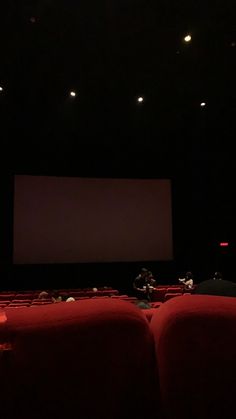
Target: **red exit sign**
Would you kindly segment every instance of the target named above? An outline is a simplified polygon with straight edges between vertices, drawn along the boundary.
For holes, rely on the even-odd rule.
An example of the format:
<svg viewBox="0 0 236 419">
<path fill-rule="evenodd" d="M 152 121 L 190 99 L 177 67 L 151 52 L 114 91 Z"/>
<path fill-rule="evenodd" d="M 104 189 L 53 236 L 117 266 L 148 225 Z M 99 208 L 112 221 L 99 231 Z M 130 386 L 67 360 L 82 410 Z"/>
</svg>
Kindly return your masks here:
<svg viewBox="0 0 236 419">
<path fill-rule="evenodd" d="M 221 247 L 228 247 L 229 246 L 229 242 L 220 242 L 219 245 Z"/>
</svg>

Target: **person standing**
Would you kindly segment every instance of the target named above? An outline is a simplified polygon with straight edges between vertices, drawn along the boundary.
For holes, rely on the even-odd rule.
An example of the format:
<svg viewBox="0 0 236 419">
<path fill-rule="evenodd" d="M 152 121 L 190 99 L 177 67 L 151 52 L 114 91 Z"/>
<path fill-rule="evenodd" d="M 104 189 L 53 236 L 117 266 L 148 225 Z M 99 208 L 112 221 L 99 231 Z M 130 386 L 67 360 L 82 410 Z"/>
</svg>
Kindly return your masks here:
<svg viewBox="0 0 236 419">
<path fill-rule="evenodd" d="M 151 271 L 149 271 L 145 268 L 142 268 L 140 273 L 135 279 L 133 283 L 133 287 L 135 291 L 136 295 L 138 299 L 147 299 L 149 302 L 151 299 L 151 295 L 150 295 L 154 286 L 156 282 Z"/>
</svg>

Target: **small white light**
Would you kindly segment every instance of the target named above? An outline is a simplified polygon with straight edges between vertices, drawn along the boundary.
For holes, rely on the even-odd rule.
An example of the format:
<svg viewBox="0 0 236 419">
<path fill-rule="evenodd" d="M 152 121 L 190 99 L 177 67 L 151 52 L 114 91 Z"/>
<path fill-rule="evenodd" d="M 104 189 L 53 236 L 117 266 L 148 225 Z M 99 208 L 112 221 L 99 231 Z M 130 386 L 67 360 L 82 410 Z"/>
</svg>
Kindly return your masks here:
<svg viewBox="0 0 236 419">
<path fill-rule="evenodd" d="M 201 102 L 200 105 L 201 107 L 205 107 L 206 105 L 206 103 L 205 102 Z"/>
<path fill-rule="evenodd" d="M 144 98 L 140 96 L 140 98 L 139 96 L 137 100 L 140 104 L 141 103 L 144 101 Z"/>
<path fill-rule="evenodd" d="M 187 34 L 189 35 L 187 35 L 184 37 L 184 41 L 188 43 L 189 42 L 190 42 L 192 38 L 191 39 L 191 35 Z"/>
<path fill-rule="evenodd" d="M 70 94 L 71 97 L 75 97 L 76 96 L 76 92 L 75 91 L 71 91 Z"/>
<path fill-rule="evenodd" d="M 0 85 L 0 91 L 3 91 L 3 89 Z"/>
</svg>

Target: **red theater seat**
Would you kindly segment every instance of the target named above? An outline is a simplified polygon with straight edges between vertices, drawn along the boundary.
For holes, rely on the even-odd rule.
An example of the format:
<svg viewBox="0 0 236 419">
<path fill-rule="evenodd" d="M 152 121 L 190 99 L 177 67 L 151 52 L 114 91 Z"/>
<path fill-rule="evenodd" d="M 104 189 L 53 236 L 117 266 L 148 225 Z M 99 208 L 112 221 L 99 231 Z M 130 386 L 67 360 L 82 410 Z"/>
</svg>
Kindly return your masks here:
<svg viewBox="0 0 236 419">
<path fill-rule="evenodd" d="M 162 305 L 153 315 L 150 326 L 154 335 L 160 382 L 162 402 L 166 419 L 229 419 L 235 416 L 236 361 L 236 299 L 231 297 L 205 296 L 197 295 L 173 299 Z"/>
<path fill-rule="evenodd" d="M 119 297 L 124 301 L 131 302 L 137 302 L 138 300 L 138 298 L 134 297 L 130 297 L 126 296 L 122 297 L 123 296 Z"/>
<path fill-rule="evenodd" d="M 172 286 L 174 287 L 168 287 L 167 289 L 167 293 L 182 293 L 183 289 L 183 287 L 176 287 Z"/>
<path fill-rule="evenodd" d="M 52 299 L 50 298 L 41 298 L 43 299 L 39 298 L 34 298 L 36 299 L 32 300 L 32 303 L 35 304 L 40 303 L 38 304 L 43 303 L 47 303 L 47 304 L 52 302 Z"/>
<path fill-rule="evenodd" d="M 30 308 L 7 311 L 7 327 L 4 331 L 5 340 L 12 345 L 12 350 L 4 357 L 0 357 L 1 385 L 0 398 L 1 414 L 4 419 L 22 418 L 27 419 L 41 419 L 75 417 L 83 419 L 117 419 L 140 418 L 158 418 L 158 403 L 153 401 L 158 392 L 156 386 L 153 338 L 148 323 L 140 309 L 126 302 L 109 299 L 92 299 L 71 304 L 63 303 L 44 306 L 37 309 Z"/>
<path fill-rule="evenodd" d="M 86 296 L 86 292 L 82 291 L 72 291 L 74 292 L 70 292 L 70 296 L 76 298 L 84 297 Z"/>
<path fill-rule="evenodd" d="M 32 301 L 31 306 L 38 306 L 51 304 L 53 303 L 52 300 L 42 300 L 40 301 Z"/>
<path fill-rule="evenodd" d="M 15 294 L 13 293 L 3 293 L 1 294 L 0 292 L 0 298 L 1 302 L 3 300 L 12 300 L 15 296 Z"/>
<path fill-rule="evenodd" d="M 90 300 L 90 297 L 75 297 L 74 296 L 75 300 L 79 301 L 77 300 Z"/>
<path fill-rule="evenodd" d="M 20 304 L 27 304 L 31 303 L 31 300 L 29 299 L 15 299 L 11 301 L 11 303 Z"/>
<path fill-rule="evenodd" d="M 164 299 L 164 301 L 168 301 L 168 300 L 178 296 L 182 296 L 182 293 L 166 293 Z"/>
<path fill-rule="evenodd" d="M 14 298 L 15 299 L 21 300 L 28 299 L 32 300 L 34 298 L 34 294 L 33 292 L 31 293 L 20 293 L 15 295 Z"/>
<path fill-rule="evenodd" d="M 157 308 L 161 306 L 162 304 L 162 302 L 151 302 L 151 307 L 153 308 Z"/>
<path fill-rule="evenodd" d="M 157 288 L 153 290 L 152 295 L 152 301 L 162 301 L 160 302 L 164 301 L 164 297 L 167 291 L 165 290 L 168 290 L 164 287 L 160 288 Z"/>
<path fill-rule="evenodd" d="M 101 290 L 99 291 L 100 295 L 106 295 L 110 296 L 115 295 L 119 295 L 119 291 L 117 290 L 112 289 L 108 289 L 106 290 Z"/>
<path fill-rule="evenodd" d="M 151 308 L 147 309 L 142 309 L 143 313 L 146 317 L 149 322 L 150 322 L 153 316 L 156 311 L 156 309 L 154 308 Z"/>
</svg>

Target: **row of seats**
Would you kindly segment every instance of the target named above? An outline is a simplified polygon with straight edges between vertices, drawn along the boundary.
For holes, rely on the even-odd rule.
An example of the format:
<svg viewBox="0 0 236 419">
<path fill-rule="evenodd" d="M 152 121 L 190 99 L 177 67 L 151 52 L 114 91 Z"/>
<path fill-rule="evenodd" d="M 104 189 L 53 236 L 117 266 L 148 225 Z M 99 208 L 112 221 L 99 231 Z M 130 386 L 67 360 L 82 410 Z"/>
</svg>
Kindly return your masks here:
<svg viewBox="0 0 236 419">
<path fill-rule="evenodd" d="M 4 301 L 0 301 L 0 307 L 1 309 L 5 309 L 6 307 L 10 308 L 29 307 L 35 307 L 43 305 L 53 304 L 53 303 L 52 299 L 35 299 L 33 300 L 20 300 Z M 94 296 L 96 297 L 91 297 L 93 299 L 98 299 L 117 298 L 126 301 L 132 302 L 134 303 L 138 301 L 139 300 L 135 297 L 121 296 L 110 296 L 112 297 L 106 296 Z M 75 298 L 75 301 L 88 300 L 90 299 L 90 297 L 77 297 L 79 298 Z"/>
<path fill-rule="evenodd" d="M 81 296 L 108 295 L 108 296 L 112 295 L 116 295 L 119 293 L 117 289 L 110 288 L 104 289 L 97 289 L 98 288 L 91 290 L 92 289 L 87 290 L 83 289 L 60 289 L 60 291 L 59 291 L 61 295 L 66 294 L 74 295 L 77 296 Z M 0 300 L 7 299 L 23 299 L 27 298 L 30 299 L 37 298 L 37 296 L 43 291 L 41 290 L 33 290 L 31 291 L 24 291 L 20 292 L 14 291 L 1 291 L 0 294 Z"/>
<path fill-rule="evenodd" d="M 176 287 L 178 286 L 172 286 L 166 285 L 168 286 L 160 286 L 155 288 L 152 293 L 152 301 L 157 301 L 164 302 L 173 297 L 172 294 L 175 294 L 175 296 L 181 295 L 186 292 L 191 293 L 195 289 L 195 285 L 190 291 L 190 288 L 187 292 L 186 290 L 183 285 Z"/>
<path fill-rule="evenodd" d="M 40 294 L 40 290 L 36 291 L 31 291 L 18 293 L 16 292 L 0 292 L 0 308 L 11 307 L 16 307 L 27 306 L 25 307 L 47 304 L 52 303 L 51 299 L 38 299 L 38 295 Z M 137 299 L 134 297 L 130 297 L 127 295 L 120 295 L 118 290 L 114 289 L 99 290 L 86 290 L 73 289 L 69 290 L 60 290 L 59 293 L 61 296 L 68 295 L 76 299 L 74 300 L 93 298 L 102 298 L 108 297 L 125 299 L 130 301 L 134 301 Z M 173 287 L 168 286 L 164 286 L 158 287 L 153 291 L 152 297 L 152 301 L 161 303 L 167 301 L 172 298 L 183 294 L 183 287 L 179 287 L 171 286 Z"/>
<path fill-rule="evenodd" d="M 83 296 L 106 295 L 110 296 L 111 295 L 118 295 L 119 293 L 118 289 L 108 288 L 104 289 L 77 289 L 60 289 L 59 292 L 61 295 L 65 294 L 69 294 L 75 296 Z M 0 291 L 0 300 L 7 299 L 23 299 L 28 298 L 30 299 L 35 298 L 39 295 L 42 290 L 30 290 L 26 291 Z M 160 297 L 166 293 L 182 293 L 184 289 L 184 286 L 166 285 L 158 285 L 152 292 Z"/>
<path fill-rule="evenodd" d="M 0 398 L 1 414 L 4 419 L 22 418 L 27 419 L 76 417 L 86 419 L 126 419 L 135 418 L 166 419 L 231 419 L 234 415 L 234 399 L 236 379 L 236 303 L 233 297 L 190 295 L 174 298 L 161 305 L 148 323 L 143 311 L 133 304 L 117 299 L 91 299 L 70 304 L 62 303 L 33 308 L 6 309 L 0 313 Z"/>
<path fill-rule="evenodd" d="M 48 304 L 52 302 L 51 298 L 45 299 L 39 299 L 38 296 L 42 290 L 38 290 L 36 291 L 28 291 L 19 293 L 15 292 L 0 292 L 0 308 L 9 307 L 14 307 L 27 306 L 25 307 L 33 306 L 41 304 Z M 110 288 L 111 289 L 102 289 L 90 290 L 76 289 L 60 290 L 60 296 L 68 295 L 76 299 L 87 298 L 102 297 L 106 297 L 115 296 L 119 294 L 118 290 Z"/>
</svg>

